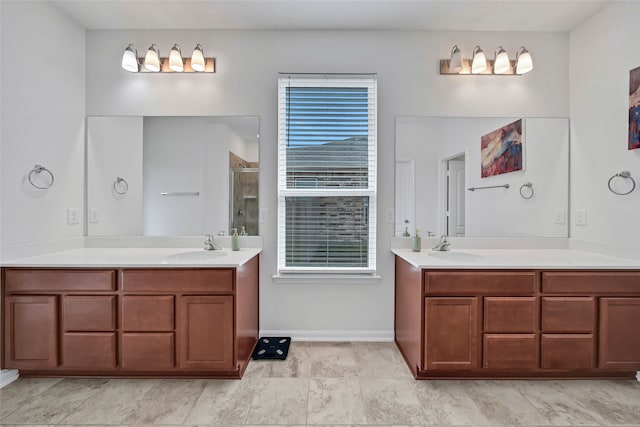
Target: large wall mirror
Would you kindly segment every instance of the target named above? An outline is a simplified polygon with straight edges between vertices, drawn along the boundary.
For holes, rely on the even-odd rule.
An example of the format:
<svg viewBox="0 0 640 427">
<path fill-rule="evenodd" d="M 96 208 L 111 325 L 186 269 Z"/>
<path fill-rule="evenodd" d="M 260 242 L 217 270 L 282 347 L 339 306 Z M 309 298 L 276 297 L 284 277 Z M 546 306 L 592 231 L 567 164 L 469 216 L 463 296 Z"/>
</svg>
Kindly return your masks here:
<svg viewBox="0 0 640 427">
<path fill-rule="evenodd" d="M 230 233 L 231 229 L 245 230 L 248 235 L 258 235 L 259 212 L 258 195 L 259 169 L 259 118 L 254 116 L 198 117 L 135 116 L 91 116 L 87 121 L 87 235 L 94 236 L 190 236 L 209 234 Z"/>
<path fill-rule="evenodd" d="M 400 236 L 407 230 L 411 235 L 417 227 L 425 237 L 429 232 L 461 237 L 568 237 L 569 145 L 569 124 L 566 118 L 474 118 L 449 117 L 396 117 L 396 180 L 395 235 Z M 514 165 L 520 155 L 522 160 L 519 171 Z"/>
</svg>

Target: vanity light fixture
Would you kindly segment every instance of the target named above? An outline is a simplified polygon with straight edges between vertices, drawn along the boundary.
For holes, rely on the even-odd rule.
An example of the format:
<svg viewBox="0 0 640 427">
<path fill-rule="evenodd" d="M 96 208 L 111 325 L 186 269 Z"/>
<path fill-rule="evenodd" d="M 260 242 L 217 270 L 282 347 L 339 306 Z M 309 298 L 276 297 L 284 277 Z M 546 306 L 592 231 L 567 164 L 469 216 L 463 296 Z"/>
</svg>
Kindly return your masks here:
<svg viewBox="0 0 640 427">
<path fill-rule="evenodd" d="M 454 45 L 451 52 L 451 58 L 449 64 L 449 71 L 457 73 L 463 70 L 463 61 L 462 54 L 460 50 L 457 45 Z"/>
<path fill-rule="evenodd" d="M 184 72 L 184 65 L 183 60 L 179 46 L 175 43 L 170 52 L 169 61 L 169 67 L 172 71 L 177 72 Z"/>
<path fill-rule="evenodd" d="M 445 75 L 451 75 L 455 74 L 464 75 L 473 75 L 477 74 L 490 75 L 521 75 L 533 70 L 533 63 L 531 55 L 527 49 L 523 46 L 517 51 L 515 60 L 510 60 L 506 51 L 502 46 L 498 46 L 494 53 L 494 59 L 488 60 L 484 52 L 478 45 L 473 50 L 471 59 L 464 59 L 460 50 L 456 44 L 452 49 L 450 59 L 444 59 L 440 60 L 440 74 Z"/>
<path fill-rule="evenodd" d="M 191 66 L 196 72 L 201 72 L 205 70 L 205 60 L 202 46 L 199 44 L 197 44 L 193 51 L 191 59 Z"/>
<path fill-rule="evenodd" d="M 144 63 L 144 67 L 148 70 L 152 72 L 159 72 L 161 68 L 160 55 L 158 47 L 154 44 L 152 44 L 147 51 L 145 56 Z"/>
<path fill-rule="evenodd" d="M 508 55 L 502 46 L 498 46 L 494 53 L 494 65 L 493 70 L 494 74 L 509 74 L 512 70 L 510 61 Z"/>
<path fill-rule="evenodd" d="M 472 60 L 471 70 L 472 74 L 478 74 L 484 72 L 487 68 L 487 62 L 486 57 L 483 50 L 478 46 L 476 46 L 473 51 Z"/>
<path fill-rule="evenodd" d="M 138 57 L 137 51 L 133 44 L 129 44 L 123 53 L 122 62 L 122 68 L 127 71 L 135 73 L 139 72 L 146 73 L 215 73 L 215 60 L 213 57 L 205 58 L 202 46 L 198 43 L 193 51 L 191 58 L 183 58 L 178 44 L 174 44 L 170 52 L 169 57 L 161 57 L 157 44 L 152 44 L 146 52 L 144 57 Z"/>
<path fill-rule="evenodd" d="M 124 53 L 122 59 L 122 68 L 128 71 L 133 72 L 138 72 L 139 70 L 140 64 L 138 60 L 137 50 L 135 48 L 132 44 L 129 44 Z"/>
<path fill-rule="evenodd" d="M 516 74 L 525 74 L 533 69 L 533 62 L 530 54 L 528 50 L 523 46 L 516 52 Z"/>
</svg>

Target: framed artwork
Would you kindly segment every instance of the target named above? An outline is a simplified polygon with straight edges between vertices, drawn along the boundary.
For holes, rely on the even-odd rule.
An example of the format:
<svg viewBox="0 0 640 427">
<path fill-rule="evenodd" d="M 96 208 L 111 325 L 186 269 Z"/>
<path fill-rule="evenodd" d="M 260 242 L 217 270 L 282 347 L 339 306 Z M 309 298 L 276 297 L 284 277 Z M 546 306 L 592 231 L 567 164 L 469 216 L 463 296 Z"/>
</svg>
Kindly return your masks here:
<svg viewBox="0 0 640 427">
<path fill-rule="evenodd" d="M 631 150 L 640 148 L 640 66 L 630 71 L 629 98 L 629 134 L 628 149 Z"/>
<path fill-rule="evenodd" d="M 523 120 L 521 119 L 506 125 L 481 137 L 481 178 L 523 170 Z"/>
</svg>

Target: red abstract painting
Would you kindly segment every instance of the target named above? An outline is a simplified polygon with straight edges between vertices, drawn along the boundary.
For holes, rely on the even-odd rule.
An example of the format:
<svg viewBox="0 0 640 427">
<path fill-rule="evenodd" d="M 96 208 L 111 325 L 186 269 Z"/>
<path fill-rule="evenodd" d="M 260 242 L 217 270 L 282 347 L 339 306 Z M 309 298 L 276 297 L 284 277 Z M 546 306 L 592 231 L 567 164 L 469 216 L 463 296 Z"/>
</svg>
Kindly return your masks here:
<svg viewBox="0 0 640 427">
<path fill-rule="evenodd" d="M 630 71 L 629 102 L 629 136 L 628 149 L 631 150 L 640 148 L 640 66 Z"/>
<path fill-rule="evenodd" d="M 517 171 L 523 169 L 523 155 L 522 118 L 516 121 L 489 133 L 481 137 L 481 178 Z"/>
</svg>

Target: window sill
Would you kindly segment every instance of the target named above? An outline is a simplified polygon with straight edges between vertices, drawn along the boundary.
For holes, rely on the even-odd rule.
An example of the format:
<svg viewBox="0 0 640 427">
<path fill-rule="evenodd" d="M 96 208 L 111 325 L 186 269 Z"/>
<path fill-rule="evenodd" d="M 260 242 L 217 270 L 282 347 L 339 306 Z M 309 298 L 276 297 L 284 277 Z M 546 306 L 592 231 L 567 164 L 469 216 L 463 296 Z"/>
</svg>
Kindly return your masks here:
<svg viewBox="0 0 640 427">
<path fill-rule="evenodd" d="M 295 274 L 285 273 L 283 274 L 274 274 L 272 277 L 273 282 L 279 284 L 363 284 L 378 284 L 382 276 L 375 274 L 323 274 L 311 273 L 303 274 L 299 273 Z"/>
</svg>

